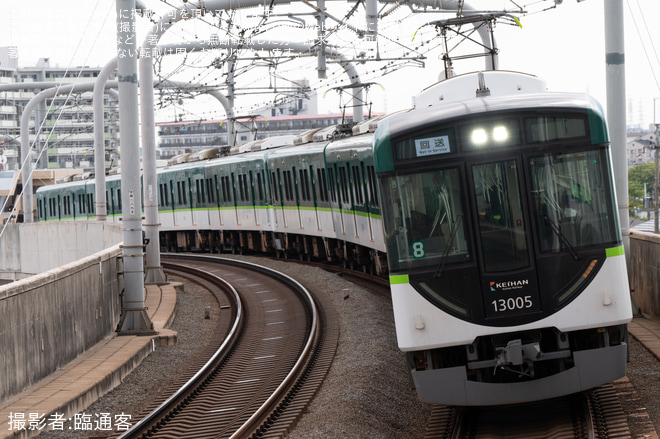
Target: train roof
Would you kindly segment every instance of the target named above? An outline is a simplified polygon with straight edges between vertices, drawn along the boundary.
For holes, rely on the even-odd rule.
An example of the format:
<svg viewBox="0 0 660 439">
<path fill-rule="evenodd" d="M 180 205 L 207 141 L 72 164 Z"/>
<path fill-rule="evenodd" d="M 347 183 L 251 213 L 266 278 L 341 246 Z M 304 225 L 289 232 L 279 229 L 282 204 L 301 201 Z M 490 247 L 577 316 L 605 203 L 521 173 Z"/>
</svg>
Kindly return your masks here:
<svg viewBox="0 0 660 439">
<path fill-rule="evenodd" d="M 413 126 L 418 128 L 468 116 L 481 116 L 501 112 L 510 112 L 526 110 L 546 110 L 579 109 L 590 111 L 600 116 L 604 114 L 601 106 L 595 99 L 584 93 L 544 92 L 527 94 L 481 97 L 476 97 L 458 102 L 449 102 L 445 104 L 413 109 L 407 112 L 394 115 L 390 118 L 386 119 L 382 125 L 386 125 L 391 135 L 408 130 Z"/>
</svg>

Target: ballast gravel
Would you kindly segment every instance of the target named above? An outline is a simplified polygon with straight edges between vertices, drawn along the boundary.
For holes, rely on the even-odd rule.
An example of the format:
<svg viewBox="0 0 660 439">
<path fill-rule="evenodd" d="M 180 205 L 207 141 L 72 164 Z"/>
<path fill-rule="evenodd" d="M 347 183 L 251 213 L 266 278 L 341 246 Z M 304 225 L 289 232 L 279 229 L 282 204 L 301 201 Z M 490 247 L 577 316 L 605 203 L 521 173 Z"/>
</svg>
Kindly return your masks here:
<svg viewBox="0 0 660 439">
<path fill-rule="evenodd" d="M 289 437 L 295 439 L 324 438 L 378 438 L 382 439 L 423 438 L 432 407 L 418 400 L 404 356 L 397 348 L 391 303 L 388 298 L 375 295 L 337 275 L 318 268 L 302 267 L 296 263 L 246 256 L 222 255 L 228 258 L 242 259 L 281 271 L 295 278 L 312 291 L 329 297 L 339 317 L 340 333 L 335 359 L 322 386 Z M 157 348 L 121 385 L 86 409 L 85 414 L 129 414 L 135 417 L 182 373 L 187 370 L 190 359 L 203 350 L 212 334 L 219 311 L 215 302 L 206 291 L 188 282 L 183 293 L 177 297 L 176 317 L 171 328 L 178 332 L 178 345 Z M 660 399 L 657 392 L 660 387 L 660 362 L 633 339 L 631 343 L 631 362 L 628 367 L 628 377 L 633 388 L 621 400 L 630 422 L 633 438 L 658 438 L 652 428 L 660 429 Z M 63 431 L 42 432 L 39 438 L 67 438 L 74 439 L 110 437 L 106 431 L 77 431 L 71 423 L 65 425 Z M 211 307 L 211 320 L 204 317 L 206 307 Z"/>
</svg>

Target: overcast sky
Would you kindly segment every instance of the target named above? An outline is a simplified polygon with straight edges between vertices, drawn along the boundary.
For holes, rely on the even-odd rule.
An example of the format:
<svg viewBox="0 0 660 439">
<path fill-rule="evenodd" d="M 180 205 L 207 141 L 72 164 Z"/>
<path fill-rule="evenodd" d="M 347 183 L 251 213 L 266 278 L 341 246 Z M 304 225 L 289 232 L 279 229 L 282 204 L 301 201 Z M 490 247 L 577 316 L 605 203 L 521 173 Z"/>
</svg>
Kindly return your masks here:
<svg viewBox="0 0 660 439">
<path fill-rule="evenodd" d="M 527 72 L 544 78 L 551 90 L 588 92 L 606 105 L 603 0 L 565 0 L 554 9 L 520 17 L 523 28 L 498 24 L 495 35 L 500 52 L 500 69 Z M 6 4 L 0 17 L 0 46 L 17 46 L 20 66 L 32 66 L 41 58 L 50 57 L 51 66 L 102 66 L 115 55 L 115 0 L 32 0 L 25 2 L 3 0 Z M 660 64 L 653 39 L 660 45 L 660 30 L 653 17 L 660 17 L 660 2 L 656 0 L 623 0 L 625 13 L 626 71 L 629 123 L 651 123 L 653 116 L 653 100 L 660 97 L 659 80 L 652 73 L 660 77 Z M 373 88 L 370 94 L 377 111 L 392 111 L 411 106 L 411 97 L 436 80 L 443 63 L 436 58 L 425 60 L 425 68 L 407 68 L 376 81 L 385 88 Z M 329 95 L 321 101 L 321 111 L 330 111 L 337 108 L 337 96 Z M 208 33 L 208 27 L 187 24 L 186 36 L 198 37 L 197 32 Z M 170 6 L 159 0 L 145 0 L 146 5 L 158 11 L 170 10 Z M 475 70 L 474 65 L 456 63 L 457 74 Z M 139 19 L 138 37 L 142 38 L 148 26 L 144 19 Z M 407 40 L 414 30 L 406 28 L 402 37 Z M 349 8 L 353 3 L 331 2 Z M 545 6 L 553 6 L 553 1 L 539 2 Z M 170 5 L 179 5 L 180 1 L 172 0 Z"/>
</svg>

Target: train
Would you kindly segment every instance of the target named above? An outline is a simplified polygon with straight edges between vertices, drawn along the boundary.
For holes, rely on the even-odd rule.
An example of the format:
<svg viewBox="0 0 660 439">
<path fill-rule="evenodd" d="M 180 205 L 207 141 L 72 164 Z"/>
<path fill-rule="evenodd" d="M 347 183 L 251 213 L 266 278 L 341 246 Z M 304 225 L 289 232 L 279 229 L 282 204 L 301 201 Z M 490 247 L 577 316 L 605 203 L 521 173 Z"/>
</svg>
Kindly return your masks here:
<svg viewBox="0 0 660 439">
<path fill-rule="evenodd" d="M 320 259 L 389 278 L 397 340 L 406 357 L 419 398 L 426 402 L 457 406 L 513 404 L 552 398 L 591 389 L 625 376 L 628 347 L 627 324 L 632 317 L 624 250 L 618 216 L 607 126 L 601 105 L 587 94 L 550 92 L 541 78 L 517 72 L 487 71 L 456 76 L 437 83 L 415 96 L 415 107 L 355 124 L 342 124 L 292 136 L 253 142 L 243 153 L 174 164 L 157 169 L 161 251 L 240 252 L 250 250 L 275 253 L 284 258 Z M 37 221 L 94 220 L 94 180 L 86 180 L 38 188 L 37 195 Z M 106 177 L 108 220 L 119 220 L 121 213 L 121 186 L 119 176 Z"/>
</svg>

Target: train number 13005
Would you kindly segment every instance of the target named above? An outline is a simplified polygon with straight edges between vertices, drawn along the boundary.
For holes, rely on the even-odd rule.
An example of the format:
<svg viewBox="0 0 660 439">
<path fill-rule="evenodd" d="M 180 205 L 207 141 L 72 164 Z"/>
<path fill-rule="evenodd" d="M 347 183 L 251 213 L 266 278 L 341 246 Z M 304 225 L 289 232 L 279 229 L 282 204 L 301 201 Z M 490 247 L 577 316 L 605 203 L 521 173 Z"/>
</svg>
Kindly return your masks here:
<svg viewBox="0 0 660 439">
<path fill-rule="evenodd" d="M 533 306 L 532 296 L 520 296 L 513 298 L 508 298 L 506 299 L 502 298 L 494 300 L 490 303 L 493 305 L 495 312 L 503 312 L 508 311 L 523 310 L 532 308 Z"/>
</svg>

